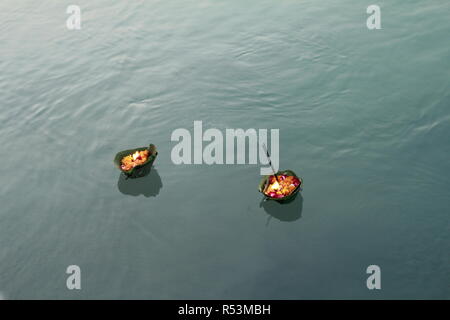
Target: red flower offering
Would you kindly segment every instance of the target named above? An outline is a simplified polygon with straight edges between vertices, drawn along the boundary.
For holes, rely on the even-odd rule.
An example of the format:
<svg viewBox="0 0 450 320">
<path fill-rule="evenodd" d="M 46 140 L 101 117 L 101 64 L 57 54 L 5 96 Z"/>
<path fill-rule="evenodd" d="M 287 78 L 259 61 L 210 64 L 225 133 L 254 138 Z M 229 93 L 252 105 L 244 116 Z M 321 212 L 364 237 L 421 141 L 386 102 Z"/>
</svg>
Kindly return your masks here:
<svg viewBox="0 0 450 320">
<path fill-rule="evenodd" d="M 149 151 L 148 150 L 145 150 L 141 151 L 137 151 L 133 154 L 128 155 L 124 157 L 121 161 L 121 169 L 125 171 L 129 171 L 130 170 L 136 166 L 145 163 L 147 160 L 149 155 Z"/>
<path fill-rule="evenodd" d="M 280 199 L 290 195 L 301 183 L 297 177 L 293 176 L 281 175 L 277 175 L 277 180 L 273 174 L 269 178 L 269 183 L 264 192 L 265 195 L 271 198 Z"/>
</svg>

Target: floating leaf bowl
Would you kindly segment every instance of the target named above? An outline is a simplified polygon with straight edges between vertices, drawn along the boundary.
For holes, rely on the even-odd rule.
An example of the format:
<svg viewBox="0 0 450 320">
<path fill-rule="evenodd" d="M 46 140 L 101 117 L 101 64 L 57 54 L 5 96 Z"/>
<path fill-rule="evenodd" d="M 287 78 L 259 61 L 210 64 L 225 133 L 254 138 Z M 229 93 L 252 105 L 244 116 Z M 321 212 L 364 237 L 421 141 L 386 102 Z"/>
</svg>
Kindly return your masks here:
<svg viewBox="0 0 450 320">
<path fill-rule="evenodd" d="M 149 147 L 140 147 L 138 148 L 125 150 L 117 153 L 114 159 L 114 163 L 119 170 L 124 173 L 127 178 L 137 178 L 142 177 L 149 173 L 150 169 L 156 158 L 158 153 L 155 145 L 151 144 L 150 143 Z M 121 161 L 125 156 L 130 155 L 138 151 L 149 150 L 149 156 L 145 162 L 127 171 L 123 170 L 121 167 Z"/>
<path fill-rule="evenodd" d="M 270 180 L 269 179 L 271 175 L 264 176 L 258 186 L 258 190 L 265 196 L 265 200 L 272 200 L 276 201 L 280 203 L 288 203 L 295 199 L 296 195 L 297 197 L 298 192 L 302 190 L 303 183 L 303 179 L 298 176 L 291 170 L 286 170 L 282 171 L 278 171 L 276 174 L 277 176 L 280 175 L 293 176 L 299 179 L 300 183 L 290 194 L 282 198 L 274 198 L 267 195 L 264 192 Z"/>
</svg>

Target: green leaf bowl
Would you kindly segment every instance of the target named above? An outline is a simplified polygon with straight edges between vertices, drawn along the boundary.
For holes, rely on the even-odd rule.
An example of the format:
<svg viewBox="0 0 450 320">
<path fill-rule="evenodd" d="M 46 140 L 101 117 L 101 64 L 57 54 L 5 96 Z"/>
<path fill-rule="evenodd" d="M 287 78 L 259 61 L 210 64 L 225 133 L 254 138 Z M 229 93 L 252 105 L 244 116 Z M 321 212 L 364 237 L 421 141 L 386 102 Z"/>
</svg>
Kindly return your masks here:
<svg viewBox="0 0 450 320">
<path fill-rule="evenodd" d="M 121 151 L 117 153 L 114 159 L 114 163 L 117 168 L 128 178 L 137 178 L 145 176 L 149 171 L 155 160 L 158 154 L 157 150 L 155 145 L 151 144 L 147 147 L 142 147 Z M 127 171 L 122 170 L 121 165 L 121 161 L 125 156 L 130 155 L 138 151 L 143 151 L 148 149 L 149 153 L 149 156 L 146 162 L 142 163 Z"/>
</svg>

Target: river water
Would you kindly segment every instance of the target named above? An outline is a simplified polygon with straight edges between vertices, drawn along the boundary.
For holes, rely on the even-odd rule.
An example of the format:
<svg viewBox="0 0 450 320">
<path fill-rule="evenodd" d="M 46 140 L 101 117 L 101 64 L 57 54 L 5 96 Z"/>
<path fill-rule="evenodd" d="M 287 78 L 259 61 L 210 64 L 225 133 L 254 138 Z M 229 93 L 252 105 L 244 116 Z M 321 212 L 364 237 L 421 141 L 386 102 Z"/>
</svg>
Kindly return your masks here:
<svg viewBox="0 0 450 320">
<path fill-rule="evenodd" d="M 367 30 L 367 2 L 293 0 L 229 1 L 195 0 L 175 1 L 76 1 L 81 9 L 81 30 L 67 30 L 67 1 L 2 0 L 0 4 L 0 136 L 2 165 L 0 169 L 0 296 L 7 299 L 379 299 L 383 298 L 450 299 L 450 194 L 450 125 L 450 3 L 446 0 L 397 2 L 378 0 L 381 11 L 382 30 Z M 306 180 L 303 192 L 293 203 L 284 206 L 262 201 L 257 189 L 260 165 L 175 165 L 171 158 L 171 133 L 179 127 L 192 131 L 195 120 L 202 121 L 204 128 L 280 129 L 280 168 L 293 170 Z M 149 177 L 125 181 L 111 161 L 119 150 L 155 144 L 160 152 Z M 81 267 L 81 290 L 66 289 L 66 268 L 71 264 Z M 381 267 L 381 290 L 367 290 L 368 265 Z"/>
</svg>

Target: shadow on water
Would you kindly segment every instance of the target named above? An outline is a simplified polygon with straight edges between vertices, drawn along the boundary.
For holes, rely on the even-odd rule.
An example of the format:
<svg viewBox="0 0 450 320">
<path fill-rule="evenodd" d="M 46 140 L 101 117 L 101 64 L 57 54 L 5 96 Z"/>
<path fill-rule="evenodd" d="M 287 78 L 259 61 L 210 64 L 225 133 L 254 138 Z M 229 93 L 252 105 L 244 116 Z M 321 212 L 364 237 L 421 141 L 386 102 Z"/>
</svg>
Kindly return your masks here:
<svg viewBox="0 0 450 320">
<path fill-rule="evenodd" d="M 267 225 L 272 217 L 277 219 L 281 221 L 290 222 L 296 221 L 301 217 L 303 206 L 303 196 L 299 193 L 296 198 L 292 201 L 288 203 L 282 204 L 275 201 L 261 201 L 260 205 L 265 211 L 269 215 Z"/>
<path fill-rule="evenodd" d="M 154 197 L 158 195 L 163 185 L 160 177 L 156 169 L 152 167 L 139 178 L 131 178 L 127 179 L 121 172 L 117 185 L 120 192 L 127 195 L 138 196 L 142 194 L 146 197 Z"/>
</svg>

